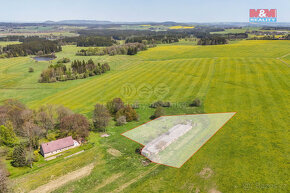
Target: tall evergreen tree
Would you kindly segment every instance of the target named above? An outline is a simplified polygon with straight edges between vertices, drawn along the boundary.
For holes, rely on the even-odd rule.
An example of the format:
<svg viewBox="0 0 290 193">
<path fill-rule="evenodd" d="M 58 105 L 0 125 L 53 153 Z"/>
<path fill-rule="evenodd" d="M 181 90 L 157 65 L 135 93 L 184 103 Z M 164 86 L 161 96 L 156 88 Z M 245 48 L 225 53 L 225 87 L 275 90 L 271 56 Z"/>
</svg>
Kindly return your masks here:
<svg viewBox="0 0 290 193">
<path fill-rule="evenodd" d="M 13 162 L 12 160 L 12 165 L 15 167 L 21 167 L 26 166 L 27 162 L 26 157 L 26 153 L 24 147 L 24 145 L 22 144 L 19 145 L 14 148 L 14 150 L 12 156 Z"/>
</svg>

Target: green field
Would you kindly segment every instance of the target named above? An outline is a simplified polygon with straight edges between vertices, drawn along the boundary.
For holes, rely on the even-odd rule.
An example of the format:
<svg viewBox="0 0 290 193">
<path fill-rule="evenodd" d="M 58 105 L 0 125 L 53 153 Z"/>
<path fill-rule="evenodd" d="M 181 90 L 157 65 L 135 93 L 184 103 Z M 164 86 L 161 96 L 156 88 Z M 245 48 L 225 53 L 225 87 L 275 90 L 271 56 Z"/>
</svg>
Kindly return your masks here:
<svg viewBox="0 0 290 193">
<path fill-rule="evenodd" d="M 61 26 L 47 26 L 43 25 L 45 26 L 28 26 L 17 28 L 18 29 L 12 28 L 7 28 L 9 29 L 3 28 L 2 31 L 0 26 L 0 37 L 3 36 L 41 36 L 39 37 L 48 36 L 52 36 L 50 35 L 57 36 L 63 36 L 72 37 L 77 36 L 79 35 L 71 31 L 80 29 L 84 29 L 87 27 L 68 26 L 65 25 Z M 1 41 L 0 43 L 1 45 Z"/>
<path fill-rule="evenodd" d="M 198 190 L 205 192 L 214 189 L 224 192 L 289 192 L 288 180 L 289 162 L 289 150 L 288 146 L 289 136 L 289 83 L 290 41 L 243 40 L 232 44 L 211 46 L 183 45 L 163 45 L 141 52 L 134 56 L 97 56 L 91 57 L 96 61 L 107 61 L 111 66 L 112 70 L 105 74 L 85 79 L 54 83 L 36 83 L 42 70 L 47 67 L 48 62 L 34 62 L 30 57 L 24 57 L 5 59 L 0 59 L 0 100 L 8 98 L 17 98 L 32 108 L 36 108 L 45 103 L 54 104 L 61 104 L 90 117 L 93 106 L 96 102 L 103 103 L 115 97 L 122 97 L 124 101 L 132 103 L 137 101 L 146 106 L 137 110 L 141 117 L 140 122 L 132 122 L 123 127 L 110 126 L 108 132 L 112 135 L 106 139 L 98 139 L 98 148 L 89 150 L 90 154 L 101 158 L 101 162 L 107 163 L 97 165 L 90 176 L 65 186 L 55 192 L 107 192 L 115 190 L 127 184 L 124 192 L 186 192 Z M 152 102 L 160 99 L 177 105 L 166 110 L 168 114 L 184 114 L 198 112 L 210 113 L 221 112 L 238 112 L 235 116 L 182 167 L 178 169 L 152 164 L 144 168 L 139 161 L 144 158 L 134 153 L 137 144 L 119 135 L 123 132 L 149 120 L 154 110 L 146 107 Z M 20 186 L 25 187 L 25 192 L 35 187 L 35 183 L 42 184 L 48 182 L 34 177 L 46 171 L 47 165 L 39 169 L 37 174 L 32 172 L 23 176 L 11 177 Z M 76 50 L 81 49 L 74 46 L 64 46 L 62 52 L 56 54 L 60 57 L 68 57 L 72 59 L 83 59 L 88 60 L 90 57 L 75 56 Z M 193 109 L 180 104 L 189 102 L 198 97 L 204 101 L 201 109 Z M 123 176 L 113 181 L 96 190 L 97 185 L 116 174 Z M 136 90 L 136 94 L 126 97 L 122 92 L 122 88 L 127 85 Z M 155 90 L 161 84 L 167 88 L 169 93 L 165 96 L 154 94 Z M 211 177 L 204 179 L 199 174 L 203 168 L 210 168 L 213 172 Z M 122 153 L 122 157 L 114 157 L 105 152 L 110 147 L 118 150 Z M 150 89 L 145 95 L 140 88 L 145 86 Z M 29 74 L 28 67 L 33 67 L 36 71 Z M 82 160 L 83 154 L 71 159 Z M 64 162 L 60 162 L 64 168 L 68 167 Z M 30 182 L 29 178 L 37 181 Z M 71 167 L 65 171 L 72 171 Z"/>
<path fill-rule="evenodd" d="M 248 29 L 249 31 L 256 30 L 260 30 L 260 28 L 258 27 L 244 27 L 240 29 L 225 29 L 224 31 L 212 32 L 209 33 L 213 34 L 219 34 L 234 33 L 245 33 Z"/>
</svg>

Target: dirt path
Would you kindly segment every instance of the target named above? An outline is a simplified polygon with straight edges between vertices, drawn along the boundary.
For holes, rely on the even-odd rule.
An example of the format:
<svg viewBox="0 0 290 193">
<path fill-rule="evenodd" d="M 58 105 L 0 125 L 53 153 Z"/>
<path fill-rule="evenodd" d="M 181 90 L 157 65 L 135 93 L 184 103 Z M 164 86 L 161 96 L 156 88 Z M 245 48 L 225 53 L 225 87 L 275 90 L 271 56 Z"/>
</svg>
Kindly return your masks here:
<svg viewBox="0 0 290 193">
<path fill-rule="evenodd" d="M 86 176 L 90 174 L 90 173 L 94 167 L 94 164 L 91 164 L 84 167 L 72 172 L 58 178 L 58 179 L 48 182 L 50 183 L 45 184 L 30 192 L 31 193 L 47 193 L 53 191 L 67 183 L 81 178 Z"/>
<path fill-rule="evenodd" d="M 137 177 L 133 179 L 126 183 L 125 183 L 121 186 L 113 191 L 111 192 L 116 193 L 120 192 L 132 184 L 136 182 L 142 178 L 147 175 L 158 167 L 159 166 L 158 164 L 156 165 L 147 171 L 143 173 Z"/>
<path fill-rule="evenodd" d="M 288 57 L 286 56 L 290 55 L 290 53 L 287 54 L 280 57 L 281 58 Z"/>
<path fill-rule="evenodd" d="M 284 63 L 285 64 L 289 67 L 289 64 L 282 59 L 286 57 L 289 55 L 290 55 L 290 53 L 286 54 L 286 55 L 276 58 L 277 59 Z"/>
<path fill-rule="evenodd" d="M 288 66 L 286 67 L 289 67 L 289 64 L 280 58 L 277 59 Z"/>
<path fill-rule="evenodd" d="M 123 173 L 117 173 L 119 174 L 114 174 L 107 179 L 105 180 L 100 184 L 95 187 L 96 188 L 93 190 L 97 192 L 98 190 L 111 183 L 120 177 L 123 176 Z"/>
</svg>

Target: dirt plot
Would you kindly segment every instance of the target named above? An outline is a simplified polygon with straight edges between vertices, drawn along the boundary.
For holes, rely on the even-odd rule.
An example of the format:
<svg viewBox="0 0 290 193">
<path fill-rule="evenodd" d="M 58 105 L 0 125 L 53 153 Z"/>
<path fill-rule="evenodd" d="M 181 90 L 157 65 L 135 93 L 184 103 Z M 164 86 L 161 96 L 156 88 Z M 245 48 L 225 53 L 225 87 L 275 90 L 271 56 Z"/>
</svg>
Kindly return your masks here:
<svg viewBox="0 0 290 193">
<path fill-rule="evenodd" d="M 199 173 L 200 177 L 205 178 L 203 179 L 208 179 L 209 178 L 213 175 L 213 171 L 209 168 L 203 168 L 203 170 Z"/>
<path fill-rule="evenodd" d="M 209 190 L 209 193 L 221 193 L 221 192 L 217 190 L 214 188 L 213 188 Z"/>
<path fill-rule="evenodd" d="M 59 178 L 39 187 L 36 189 L 30 192 L 31 193 L 46 193 L 51 192 L 62 186 L 67 183 L 72 181 L 77 180 L 90 174 L 90 173 L 94 167 L 94 164 L 91 164 L 84 167 L 72 172 L 60 177 Z"/>
<path fill-rule="evenodd" d="M 118 157 L 122 155 L 122 153 L 118 150 L 111 148 L 110 147 L 107 151 L 108 153 L 116 157 Z"/>
</svg>

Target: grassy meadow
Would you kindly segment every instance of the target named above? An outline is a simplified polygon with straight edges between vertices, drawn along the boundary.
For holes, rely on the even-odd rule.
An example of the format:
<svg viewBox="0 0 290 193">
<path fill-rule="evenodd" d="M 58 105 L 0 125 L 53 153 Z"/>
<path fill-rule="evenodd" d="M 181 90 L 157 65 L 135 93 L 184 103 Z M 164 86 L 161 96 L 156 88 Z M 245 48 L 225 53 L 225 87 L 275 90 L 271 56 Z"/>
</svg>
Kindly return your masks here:
<svg viewBox="0 0 290 193">
<path fill-rule="evenodd" d="M 193 192 L 197 191 L 206 192 L 213 190 L 224 192 L 289 192 L 288 178 L 289 164 L 289 115 L 289 83 L 290 41 L 268 40 L 243 40 L 228 45 L 202 46 L 188 44 L 184 45 L 160 45 L 132 56 L 75 56 L 76 51 L 81 48 L 73 46 L 64 46 L 63 51 L 57 54 L 58 58 L 67 57 L 72 60 L 76 59 L 87 60 L 91 57 L 94 61 L 107 62 L 111 65 L 111 71 L 105 74 L 84 79 L 53 83 L 37 83 L 38 79 L 42 70 L 48 66 L 49 62 L 36 62 L 29 57 L 24 57 L 5 59 L 0 59 L 0 100 L 11 98 L 17 98 L 33 109 L 45 104 L 61 104 L 90 117 L 95 103 L 104 103 L 116 97 L 121 97 L 125 102 L 132 103 L 137 102 L 141 103 L 141 108 L 137 110 L 140 115 L 140 121 L 129 123 L 121 127 L 114 126 L 112 122 L 107 132 L 112 136 L 100 139 L 96 133 L 91 136 L 95 141 L 95 146 L 84 153 L 64 161 L 60 159 L 53 164 L 45 164 L 35 171 L 11 177 L 16 188 L 24 187 L 22 191 L 26 192 L 60 175 L 58 168 L 68 172 L 74 169 L 68 165 L 69 160 L 75 160 L 75 168 L 94 161 L 96 166 L 90 175 L 82 179 L 64 186 L 54 192 Z M 140 163 L 144 158 L 134 152 L 139 145 L 119 135 L 123 132 L 148 121 L 154 110 L 149 108 L 149 104 L 157 100 L 169 101 L 174 105 L 166 110 L 166 114 L 181 114 L 227 112 L 238 112 L 235 116 L 187 162 L 179 169 L 153 164 L 145 167 Z M 203 100 L 203 105 L 199 108 L 188 107 L 190 102 L 197 97 Z M 108 148 L 114 148 L 121 152 L 121 156 L 117 157 L 107 153 Z M 209 168 L 212 172 L 210 176 L 206 178 L 199 173 L 205 168 Z M 33 73 L 28 72 L 29 67 L 35 68 Z"/>
</svg>

